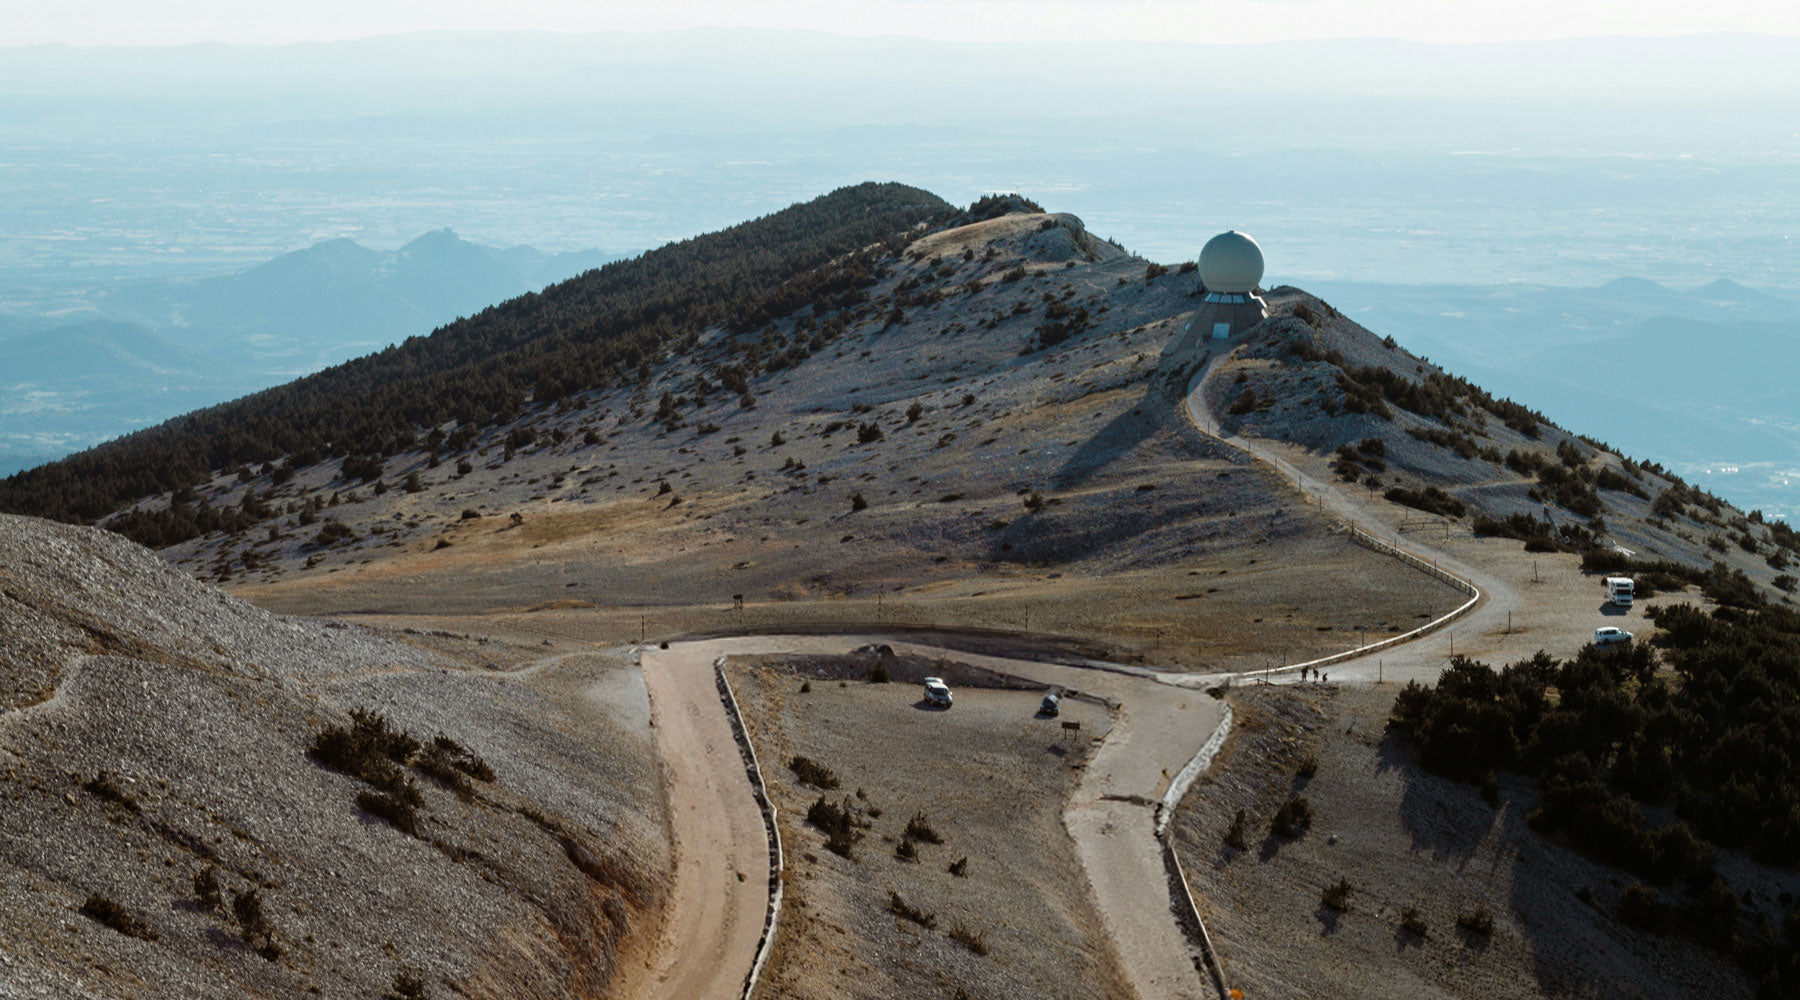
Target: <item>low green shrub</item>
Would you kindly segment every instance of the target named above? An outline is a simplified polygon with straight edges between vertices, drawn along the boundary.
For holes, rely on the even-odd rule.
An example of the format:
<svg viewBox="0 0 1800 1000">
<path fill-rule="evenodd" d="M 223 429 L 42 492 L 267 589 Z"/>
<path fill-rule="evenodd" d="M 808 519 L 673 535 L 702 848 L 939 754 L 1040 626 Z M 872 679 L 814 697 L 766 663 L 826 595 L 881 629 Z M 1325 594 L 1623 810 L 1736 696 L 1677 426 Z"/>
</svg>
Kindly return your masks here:
<svg viewBox="0 0 1800 1000">
<path fill-rule="evenodd" d="M 1321 905 L 1326 908 L 1338 912 L 1344 912 L 1349 909 L 1350 899 L 1354 892 L 1353 888 L 1346 878 L 1341 878 L 1338 882 L 1325 888 L 1321 895 Z"/>
<path fill-rule="evenodd" d="M 823 790 L 830 790 L 840 787 L 840 781 L 833 768 L 804 756 L 796 755 L 789 762 L 788 766 L 803 784 Z"/>
<path fill-rule="evenodd" d="M 1275 834 L 1286 837 L 1297 837 L 1310 828 L 1314 817 L 1312 807 L 1306 797 L 1295 795 L 1285 801 L 1271 819 L 1270 830 Z"/>
<path fill-rule="evenodd" d="M 915 813 L 908 822 L 905 831 L 906 836 L 924 842 L 934 844 L 940 844 L 944 842 L 940 834 L 932 827 L 924 813 L 920 811 Z"/>
</svg>

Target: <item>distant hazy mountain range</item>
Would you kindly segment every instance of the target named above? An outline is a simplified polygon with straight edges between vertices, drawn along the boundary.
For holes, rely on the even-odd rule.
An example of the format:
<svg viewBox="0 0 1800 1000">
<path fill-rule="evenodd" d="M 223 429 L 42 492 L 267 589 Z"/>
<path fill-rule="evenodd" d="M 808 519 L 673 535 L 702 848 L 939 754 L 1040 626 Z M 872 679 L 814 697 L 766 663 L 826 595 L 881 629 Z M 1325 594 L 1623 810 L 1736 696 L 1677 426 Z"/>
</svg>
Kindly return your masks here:
<svg viewBox="0 0 1800 1000">
<path fill-rule="evenodd" d="M 1800 504 L 1800 390 L 1800 297 L 1751 289 L 1726 280 L 1682 290 L 1635 277 L 1586 288 L 1527 285 L 1481 286 L 1416 286 L 1310 281 L 1303 284 L 1373 329 L 1499 393 L 1527 403 L 1565 426 L 1576 427 L 1634 455 L 1667 463 L 1742 506 L 1793 515 Z"/>
<path fill-rule="evenodd" d="M 617 259 L 598 250 L 551 254 L 526 246 L 498 249 L 467 242 L 447 229 L 425 234 L 391 253 L 370 249 L 348 239 L 330 240 L 234 274 L 206 278 L 132 282 L 95 292 L 84 310 L 50 315 L 0 314 L 0 474 L 6 474 L 189 410 L 261 389 L 375 350 Z"/>
</svg>

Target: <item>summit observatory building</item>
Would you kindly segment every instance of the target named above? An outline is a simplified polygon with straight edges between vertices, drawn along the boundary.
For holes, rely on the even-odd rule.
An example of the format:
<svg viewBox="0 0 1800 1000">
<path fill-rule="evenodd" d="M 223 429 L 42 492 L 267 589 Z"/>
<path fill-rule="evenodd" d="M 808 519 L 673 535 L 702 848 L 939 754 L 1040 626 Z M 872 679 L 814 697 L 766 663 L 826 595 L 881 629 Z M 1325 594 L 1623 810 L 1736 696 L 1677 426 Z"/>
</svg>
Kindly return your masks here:
<svg viewBox="0 0 1800 1000">
<path fill-rule="evenodd" d="M 1264 257 L 1258 244 L 1250 236 L 1233 230 L 1214 236 L 1203 246 L 1198 262 L 1202 302 L 1188 328 L 1197 339 L 1221 340 L 1246 330 L 1267 316 L 1266 303 L 1256 294 L 1264 272 Z"/>
</svg>

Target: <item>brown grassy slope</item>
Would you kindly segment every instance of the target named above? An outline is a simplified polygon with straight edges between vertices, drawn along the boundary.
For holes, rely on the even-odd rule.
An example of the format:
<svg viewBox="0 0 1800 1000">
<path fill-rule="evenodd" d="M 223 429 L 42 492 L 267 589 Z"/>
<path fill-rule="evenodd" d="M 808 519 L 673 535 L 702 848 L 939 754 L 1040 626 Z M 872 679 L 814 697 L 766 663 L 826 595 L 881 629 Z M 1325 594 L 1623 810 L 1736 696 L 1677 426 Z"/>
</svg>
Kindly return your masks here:
<svg viewBox="0 0 1800 1000">
<path fill-rule="evenodd" d="M 1232 984 L 1248 996 L 1334 997 L 1375 994 L 1416 997 L 1739 997 L 1751 992 L 1732 966 L 1687 943 L 1635 932 L 1610 915 L 1628 879 L 1528 830 L 1525 819 L 1536 802 L 1528 781 L 1502 777 L 1498 808 L 1483 802 L 1475 788 L 1424 774 L 1408 749 L 1383 731 L 1393 686 L 1340 691 L 1312 687 L 1239 689 L 1237 727 L 1218 761 L 1184 802 L 1175 820 L 1176 842 Z M 1310 830 L 1295 840 L 1270 834 L 1269 821 L 1282 802 L 1295 792 L 1308 798 L 1316 815 Z M 1342 878 L 1353 886 L 1347 913 L 1324 907 L 1320 894 Z M 1495 922 L 1492 935 L 1469 933 L 1455 921 L 1485 905 Z M 1223 839 L 1238 808 L 1247 813 L 1247 851 L 1226 846 Z M 1416 908 L 1427 930 L 1422 938 L 1401 928 L 1402 915 Z M 1318 773 L 1308 780 L 1294 772 L 1308 754 L 1318 760 Z"/>
<path fill-rule="evenodd" d="M 895 683 L 871 684 L 855 678 L 840 686 L 828 664 L 808 663 L 798 671 L 785 669 L 781 657 L 732 671 L 780 818 L 790 865 L 782 924 L 759 996 L 897 998 L 932 996 L 1104 997 L 1128 995 L 1100 926 L 1073 843 L 1062 828 L 1061 812 L 1095 736 L 1106 733 L 1109 714 L 1099 705 L 1066 699 L 1063 719 L 1082 722 L 1084 740 L 1069 744 L 1056 720 L 1034 717 L 1041 691 L 969 687 L 953 664 L 941 670 L 955 685 L 956 706 L 947 711 L 924 707 L 917 678 L 937 664 L 893 664 Z M 823 793 L 834 801 L 847 797 L 868 821 L 848 860 L 826 849 L 821 831 L 806 823 L 807 807 Z M 829 793 L 804 785 L 786 764 L 799 754 L 833 767 L 842 787 Z M 917 843 L 915 860 L 895 855 L 910 819 L 921 811 L 944 844 Z M 890 892 L 934 920 L 930 928 L 892 913 Z M 950 936 L 959 927 L 974 935 L 985 955 Z M 947 869 L 960 858 L 969 859 L 961 878 Z M 857 662 L 848 669 L 859 679 L 869 664 Z"/>
<path fill-rule="evenodd" d="M 669 851 L 657 801 L 641 794 L 657 775 L 647 740 L 631 721 L 558 698 L 551 676 L 524 683 L 352 627 L 278 619 L 191 580 L 130 543 L 103 532 L 7 516 L 0 519 L 0 587 L 8 600 L 0 643 L 6 711 L 0 723 L 0 994 L 12 997 L 378 995 L 409 969 L 436 995 L 558 997 L 598 993 L 611 975 L 616 947 L 629 924 L 654 916 Z M 367 785 L 309 760 L 313 735 L 357 705 L 373 707 L 423 740 L 445 733 L 491 764 L 495 782 L 473 782 L 468 800 L 414 769 L 407 772 L 422 794 L 416 837 L 357 807 Z M 225 902 L 256 889 L 280 953 L 258 954 L 233 916 L 197 906 L 193 878 L 216 868 Z M 134 937 L 77 913 L 97 896 L 143 925 Z M 568 678 L 609 672 L 592 662 L 551 665 L 533 673 Z"/>
</svg>

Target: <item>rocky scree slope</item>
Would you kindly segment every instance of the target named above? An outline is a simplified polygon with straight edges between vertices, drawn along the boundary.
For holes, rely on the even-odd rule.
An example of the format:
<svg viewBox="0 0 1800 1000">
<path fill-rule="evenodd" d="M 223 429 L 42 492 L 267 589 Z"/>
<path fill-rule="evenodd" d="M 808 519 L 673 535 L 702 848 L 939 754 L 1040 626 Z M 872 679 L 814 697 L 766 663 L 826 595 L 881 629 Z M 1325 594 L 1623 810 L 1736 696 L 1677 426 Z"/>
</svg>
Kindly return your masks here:
<svg viewBox="0 0 1800 1000">
<path fill-rule="evenodd" d="M 137 546 L 107 532 L 0 514 L 0 917 L 0 994 L 9 997 L 243 996 L 304 995 L 366 997 L 415 982 L 432 995 L 506 997 L 595 995 L 604 989 L 627 929 L 654 916 L 669 852 L 660 804 L 642 790 L 657 787 L 651 748 L 507 677 L 488 675 L 358 627 L 276 618 L 191 579 Z M 333 727 L 356 733 L 349 710 L 368 710 L 361 734 L 385 736 L 363 755 L 311 756 L 318 735 Z"/>
<path fill-rule="evenodd" d="M 416 450 L 390 456 L 375 469 L 324 460 L 276 483 L 274 473 L 220 474 L 196 492 L 213 508 L 242 507 L 247 494 L 264 513 L 252 528 L 169 547 L 164 555 L 210 578 L 253 583 L 314 576 L 398 557 L 418 571 L 482 559 L 505 543 L 525 548 L 583 535 L 608 581 L 556 596 L 601 600 L 666 594 L 669 600 L 729 601 L 734 591 L 813 598 L 981 573 L 1122 572 L 1165 566 L 1240 543 L 1311 536 L 1321 526 L 1285 502 L 1275 479 L 1190 427 L 1174 404 L 1197 357 L 1168 351 L 1192 302 L 1195 278 L 1156 267 L 1090 235 L 1074 216 L 1027 212 L 942 230 L 882 257 L 875 281 L 847 295 L 822 296 L 746 332 L 710 326 L 686 350 L 663 357 L 642 380 L 527 407 L 510 423 L 468 434 L 461 450 Z M 517 604 L 525 582 L 509 579 L 470 599 Z"/>
</svg>

